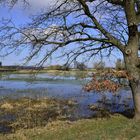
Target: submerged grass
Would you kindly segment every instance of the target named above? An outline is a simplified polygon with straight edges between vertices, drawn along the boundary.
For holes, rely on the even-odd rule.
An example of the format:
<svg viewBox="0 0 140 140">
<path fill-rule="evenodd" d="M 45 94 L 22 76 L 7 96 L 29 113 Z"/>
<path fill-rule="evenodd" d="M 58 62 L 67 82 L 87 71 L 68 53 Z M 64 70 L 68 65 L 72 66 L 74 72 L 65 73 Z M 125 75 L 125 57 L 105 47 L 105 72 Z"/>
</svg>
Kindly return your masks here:
<svg viewBox="0 0 140 140">
<path fill-rule="evenodd" d="M 107 119 L 85 119 L 73 122 L 65 121 L 57 121 L 49 123 L 48 124 L 47 126 L 43 127 L 37 127 L 33 129 L 26 129 L 28 130 L 21 129 L 16 132 L 17 133 L 6 135 L 0 135 L 0 140 L 131 140 L 131 139 L 135 140 L 139 140 L 140 138 L 140 122 L 138 121 L 131 120 L 119 115 L 115 115 Z"/>
<path fill-rule="evenodd" d="M 19 99 L 9 99 L 1 100 L 0 105 L 0 132 L 3 133 L 8 133 L 17 131 L 17 130 L 22 128 L 27 129 L 36 127 L 43 126 L 47 125 L 47 123 L 55 120 L 64 120 L 67 118 L 68 118 L 72 111 L 73 110 L 74 102 L 65 100 L 64 102 L 63 100 L 47 99 L 49 98 L 41 99 L 21 98 Z"/>
</svg>

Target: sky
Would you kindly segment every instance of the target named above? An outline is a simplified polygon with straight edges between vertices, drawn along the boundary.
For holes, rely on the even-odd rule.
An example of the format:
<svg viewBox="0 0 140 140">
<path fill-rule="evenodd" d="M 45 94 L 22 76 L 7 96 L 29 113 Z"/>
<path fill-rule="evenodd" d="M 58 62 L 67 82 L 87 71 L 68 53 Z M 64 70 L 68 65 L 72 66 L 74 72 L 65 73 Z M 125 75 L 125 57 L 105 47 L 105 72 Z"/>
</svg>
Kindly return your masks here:
<svg viewBox="0 0 140 140">
<path fill-rule="evenodd" d="M 5 5 L 2 5 L 0 8 L 0 20 L 1 18 L 8 19 L 13 19 L 11 20 L 15 23 L 14 24 L 18 26 L 19 25 L 23 25 L 30 21 L 30 18 L 29 17 L 34 14 L 40 11 L 41 9 L 46 8 L 54 1 L 52 0 L 41 0 L 41 2 L 37 0 L 29 0 L 29 4 L 30 4 L 27 8 L 23 7 L 21 3 L 14 6 L 12 10 L 8 9 Z M 0 60 L 1 61 L 3 65 L 18 65 L 24 63 L 24 56 L 26 52 L 21 53 L 23 54 L 18 55 L 14 53 L 10 55 L 5 57 L 1 57 Z M 37 64 L 36 63 L 37 59 L 36 61 L 32 61 L 31 65 Z"/>
<path fill-rule="evenodd" d="M 1 6 L 0 9 L 0 14 L 1 12 L 0 18 L 11 18 L 14 23 L 18 26 L 19 25 L 23 25 L 30 21 L 30 16 L 37 13 L 42 9 L 48 8 L 52 3 L 53 5 L 55 0 L 40 0 L 42 1 L 34 0 L 29 0 L 30 4 L 30 6 L 25 8 L 25 7 L 22 6 L 21 3 L 16 5 L 12 10 L 10 10 L 4 6 Z M 0 61 L 1 61 L 3 65 L 21 65 L 25 62 L 24 61 L 23 59 L 26 53 L 26 51 L 22 51 L 24 52 L 19 55 L 18 55 L 15 53 L 12 54 L 3 58 L 0 57 Z M 103 62 L 104 61 L 106 62 L 106 66 L 114 66 L 115 62 L 117 58 L 122 58 L 122 55 L 117 51 L 110 56 L 110 58 L 104 58 Z M 64 63 L 64 59 L 63 58 L 57 61 L 53 60 L 48 61 L 45 65 L 58 64 L 56 63 L 62 64 Z M 92 67 L 94 62 L 100 61 L 100 58 L 98 57 L 92 59 L 93 62 L 87 62 L 87 64 L 90 67 Z M 37 59 L 33 60 L 27 65 L 35 65 L 37 63 Z M 79 61 L 82 61 L 83 58 L 81 57 Z"/>
</svg>

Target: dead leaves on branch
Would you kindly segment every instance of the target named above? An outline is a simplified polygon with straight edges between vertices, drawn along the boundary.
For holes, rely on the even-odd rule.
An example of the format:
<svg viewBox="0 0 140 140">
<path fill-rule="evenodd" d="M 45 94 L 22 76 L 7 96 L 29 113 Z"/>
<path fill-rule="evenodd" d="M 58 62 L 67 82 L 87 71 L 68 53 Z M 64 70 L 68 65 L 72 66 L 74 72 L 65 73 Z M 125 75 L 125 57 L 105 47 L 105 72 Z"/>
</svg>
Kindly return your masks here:
<svg viewBox="0 0 140 140">
<path fill-rule="evenodd" d="M 92 80 L 84 86 L 84 90 L 89 91 L 87 92 L 92 91 L 94 91 L 92 90 L 99 92 L 106 91 L 115 92 L 119 90 L 122 86 L 119 82 L 120 77 L 121 78 L 124 78 L 129 80 L 130 78 L 130 76 L 128 76 L 127 72 L 123 70 L 119 71 L 111 69 L 112 70 L 103 70 L 99 71 L 94 74 L 93 73 Z"/>
<path fill-rule="evenodd" d="M 93 82 L 93 80 L 87 84 L 85 85 L 84 89 L 89 92 L 89 91 L 94 90 L 99 92 L 104 91 L 109 91 L 116 92 L 119 88 L 119 84 L 116 83 L 110 80 L 98 80 L 96 79 L 95 81 L 95 78 Z"/>
</svg>

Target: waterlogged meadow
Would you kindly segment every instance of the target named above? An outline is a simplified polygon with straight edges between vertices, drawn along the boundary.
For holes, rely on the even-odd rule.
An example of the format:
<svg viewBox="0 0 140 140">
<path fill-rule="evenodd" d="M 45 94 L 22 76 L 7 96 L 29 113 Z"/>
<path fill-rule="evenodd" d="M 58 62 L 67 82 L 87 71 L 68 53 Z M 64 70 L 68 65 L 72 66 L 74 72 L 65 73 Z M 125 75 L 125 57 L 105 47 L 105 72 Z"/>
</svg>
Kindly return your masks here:
<svg viewBox="0 0 140 140">
<path fill-rule="evenodd" d="M 39 73 L 34 75 L 30 74 L 9 74 L 1 75 L 0 86 L 0 133 L 10 133 L 22 128 L 27 129 L 37 127 L 46 126 L 50 122 L 58 120 L 65 120 L 74 121 L 83 118 L 104 117 L 108 117 L 112 114 L 116 113 L 120 113 L 125 115 L 129 117 L 133 117 L 133 105 L 132 96 L 129 88 L 124 88 L 120 90 L 116 93 L 104 92 L 106 93 L 88 92 L 84 91 L 83 88 L 84 84 L 90 80 L 90 77 L 87 77 L 87 72 L 68 73 L 68 72 L 52 72 L 48 73 Z"/>
</svg>

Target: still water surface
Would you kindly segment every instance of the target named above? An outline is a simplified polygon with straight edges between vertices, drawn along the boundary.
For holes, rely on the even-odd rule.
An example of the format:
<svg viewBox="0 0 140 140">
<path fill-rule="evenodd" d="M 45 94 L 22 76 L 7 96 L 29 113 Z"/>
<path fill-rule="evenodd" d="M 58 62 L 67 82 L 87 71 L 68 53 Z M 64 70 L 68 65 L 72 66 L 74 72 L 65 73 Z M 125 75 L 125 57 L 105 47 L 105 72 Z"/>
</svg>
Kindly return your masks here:
<svg viewBox="0 0 140 140">
<path fill-rule="evenodd" d="M 2 77 L 0 80 L 0 97 L 1 99 L 6 97 L 11 98 L 19 98 L 23 97 L 38 98 L 42 98 L 46 97 L 60 99 L 67 99 L 75 101 L 77 104 L 77 108 L 75 116 L 79 118 L 84 117 L 90 117 L 94 115 L 96 113 L 89 109 L 89 105 L 95 104 L 99 104 L 103 105 L 109 110 L 112 112 L 123 112 L 127 109 L 133 109 L 133 104 L 132 97 L 131 93 L 129 89 L 121 89 L 118 93 L 114 94 L 107 92 L 105 93 L 87 92 L 83 90 L 83 85 L 91 78 L 79 79 L 77 77 L 71 76 L 61 76 L 57 75 L 41 74 L 36 75 L 35 77 L 29 74 L 10 74 L 12 75 L 7 75 Z"/>
</svg>

